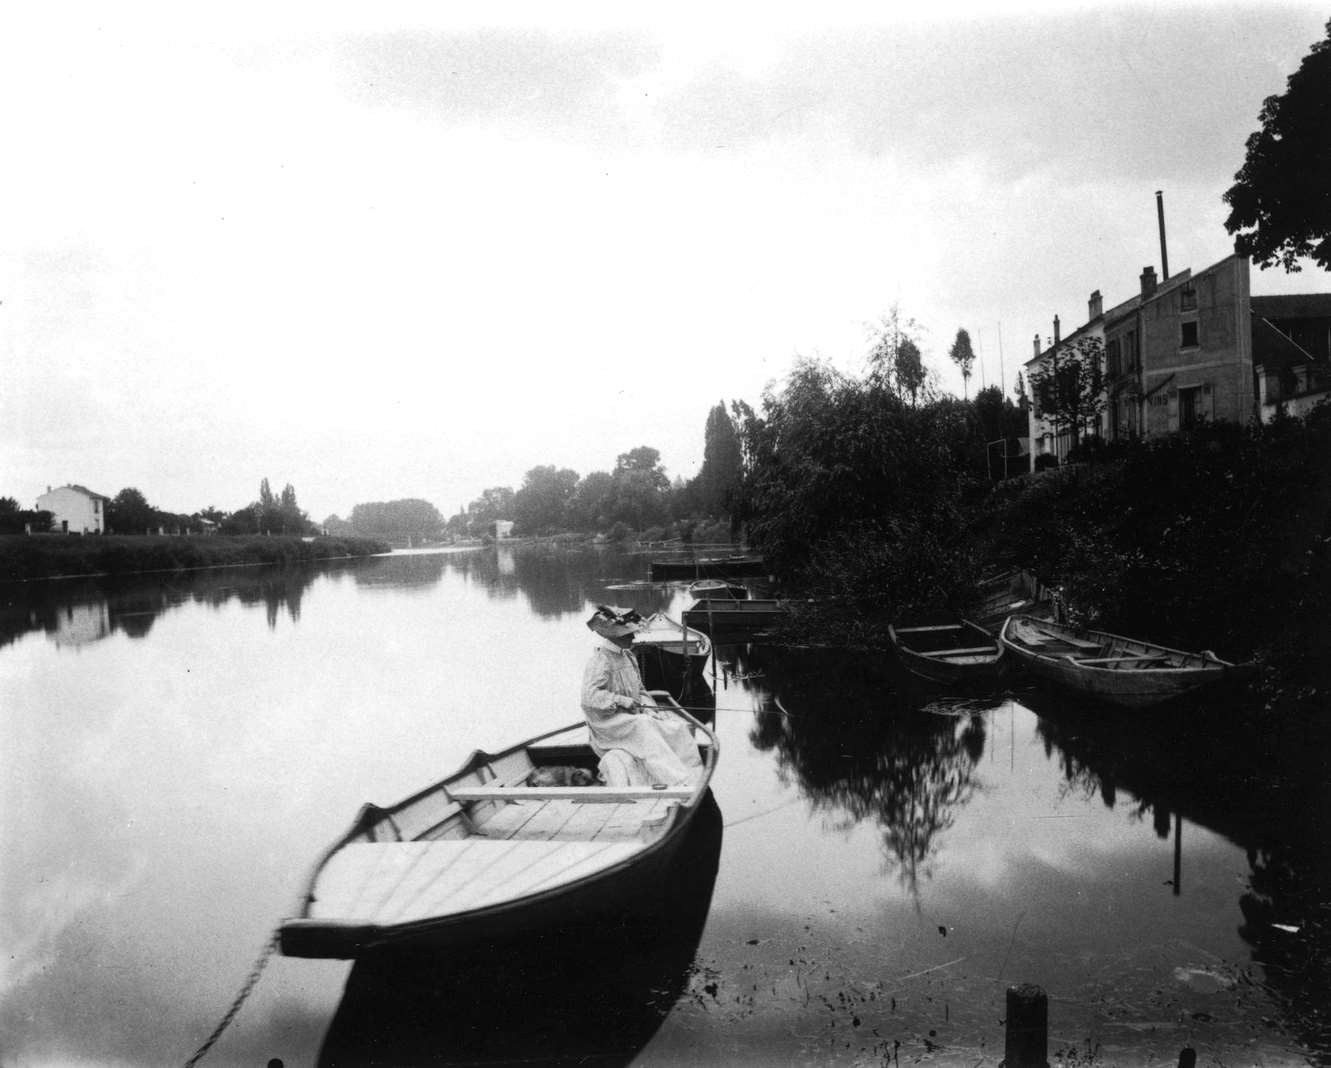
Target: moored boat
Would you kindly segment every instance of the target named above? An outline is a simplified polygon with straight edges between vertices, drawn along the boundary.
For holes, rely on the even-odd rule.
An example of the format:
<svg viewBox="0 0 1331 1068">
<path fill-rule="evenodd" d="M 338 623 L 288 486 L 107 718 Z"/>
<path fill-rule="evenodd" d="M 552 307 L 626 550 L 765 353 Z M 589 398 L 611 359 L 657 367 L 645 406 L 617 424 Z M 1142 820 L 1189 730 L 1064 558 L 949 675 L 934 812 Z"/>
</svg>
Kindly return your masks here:
<svg viewBox="0 0 1331 1068">
<path fill-rule="evenodd" d="M 650 688 L 670 688 L 688 671 L 702 669 L 711 653 L 711 641 L 705 633 L 672 619 L 660 611 L 645 618 L 635 632 L 633 646 L 644 684 Z"/>
<path fill-rule="evenodd" d="M 571 778 L 570 769 L 594 770 L 597 764 L 585 722 L 549 732 L 494 754 L 476 751 L 456 773 L 387 808 L 366 804 L 349 829 L 317 862 L 293 916 L 279 924 L 279 944 L 284 955 L 351 959 L 376 950 L 444 949 L 564 925 L 612 921 L 626 912 L 670 906 L 655 899 L 689 825 L 707 801 L 719 751 L 715 735 L 663 692 L 652 692 L 657 703 L 690 722 L 704 762 L 695 782 L 686 787 L 531 786 L 533 771 L 552 768 L 540 780 Z"/>
<path fill-rule="evenodd" d="M 1250 668 L 1223 660 L 1210 651 L 1189 652 L 1105 632 L 1076 627 L 1026 615 L 1013 614 L 1004 622 L 998 641 L 1032 673 L 1065 688 L 1125 707 L 1150 707 L 1224 681 L 1235 681 L 1248 675 Z"/>
<path fill-rule="evenodd" d="M 704 597 L 694 602 L 683 614 L 684 622 L 688 625 L 711 632 L 722 629 L 747 631 L 767 629 L 781 622 L 789 613 L 785 603 L 777 599 L 765 598 L 751 598 L 743 600 L 734 600 L 730 598 Z"/>
<path fill-rule="evenodd" d="M 695 599 L 710 598 L 741 600 L 751 599 L 751 594 L 748 588 L 742 584 L 730 582 L 723 579 L 702 579 L 689 584 L 688 591 Z"/>
<path fill-rule="evenodd" d="M 928 681 L 946 684 L 977 683 L 991 680 L 997 676 L 1004 649 L 993 636 L 979 625 L 968 620 L 927 617 L 889 625 L 889 638 L 903 666 L 913 674 Z"/>
</svg>

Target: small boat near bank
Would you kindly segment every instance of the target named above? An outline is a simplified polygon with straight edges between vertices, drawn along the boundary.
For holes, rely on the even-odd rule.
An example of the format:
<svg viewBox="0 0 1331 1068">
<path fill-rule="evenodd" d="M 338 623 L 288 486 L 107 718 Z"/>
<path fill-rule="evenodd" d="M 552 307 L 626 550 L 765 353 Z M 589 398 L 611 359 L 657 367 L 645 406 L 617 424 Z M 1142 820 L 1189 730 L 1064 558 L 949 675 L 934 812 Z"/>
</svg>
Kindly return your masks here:
<svg viewBox="0 0 1331 1068">
<path fill-rule="evenodd" d="M 1118 706 L 1141 708 L 1154 706 L 1224 681 L 1237 681 L 1247 677 L 1251 668 L 1222 660 L 1211 651 L 1191 652 L 1104 632 L 1062 624 L 1028 615 L 1015 614 L 1006 618 L 998 640 L 1019 662 L 1038 677 Z"/>
<path fill-rule="evenodd" d="M 749 631 L 764 630 L 778 624 L 788 616 L 789 611 L 784 601 L 770 598 L 752 598 L 740 600 L 730 598 L 704 597 L 694 602 L 683 614 L 684 624 L 707 631 L 711 635 L 720 630 L 737 631 Z"/>
<path fill-rule="evenodd" d="M 751 592 L 746 586 L 721 579 L 702 579 L 689 584 L 688 591 L 696 600 L 708 598 L 739 600 L 751 599 Z"/>
<path fill-rule="evenodd" d="M 645 618 L 634 633 L 633 647 L 645 685 L 650 688 L 671 688 L 686 672 L 703 670 L 712 650 L 711 641 L 705 633 L 675 620 L 661 612 L 655 612 Z"/>
<path fill-rule="evenodd" d="M 748 576 L 765 576 L 769 570 L 765 559 L 760 555 L 744 553 L 690 557 L 660 558 L 649 560 L 649 576 L 652 581 L 711 578 L 731 579 Z"/>
<path fill-rule="evenodd" d="M 968 620 L 926 617 L 888 626 L 889 639 L 903 666 L 913 674 L 930 682 L 946 684 L 980 683 L 993 680 L 998 674 L 1004 650 L 998 640 L 981 626 Z"/>
<path fill-rule="evenodd" d="M 454 774 L 387 808 L 366 804 L 343 836 L 324 852 L 309 878 L 294 915 L 279 924 L 279 948 L 287 956 L 350 959 L 377 950 L 445 949 L 530 930 L 611 921 L 625 912 L 670 906 L 656 898 L 685 833 L 703 805 L 711 802 L 710 785 L 719 750 L 715 734 L 679 707 L 667 692 L 652 692 L 658 704 L 690 722 L 704 763 L 696 782 L 687 787 L 534 786 L 529 781 L 539 768 L 595 770 L 597 763 L 585 722 L 548 732 L 494 754 L 477 751 Z"/>
</svg>

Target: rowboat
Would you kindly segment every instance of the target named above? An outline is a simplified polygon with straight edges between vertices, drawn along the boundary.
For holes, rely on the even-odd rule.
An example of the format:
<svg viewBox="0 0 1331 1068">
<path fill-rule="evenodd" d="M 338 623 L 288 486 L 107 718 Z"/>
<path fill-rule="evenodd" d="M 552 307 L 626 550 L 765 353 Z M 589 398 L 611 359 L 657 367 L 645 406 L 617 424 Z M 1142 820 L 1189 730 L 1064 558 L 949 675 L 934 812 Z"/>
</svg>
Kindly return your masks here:
<svg viewBox="0 0 1331 1068">
<path fill-rule="evenodd" d="M 571 925 L 614 923 L 626 914 L 670 907 L 661 897 L 681 841 L 703 805 L 711 803 L 710 785 L 719 750 L 715 735 L 664 692 L 653 691 L 657 704 L 684 718 L 695 732 L 703 762 L 696 781 L 687 787 L 530 786 L 531 773 L 541 768 L 597 768 L 585 721 L 538 736 L 494 754 L 476 751 L 456 773 L 389 807 L 365 804 L 347 832 L 322 855 L 307 881 L 294 915 L 279 924 L 279 948 L 287 956 L 348 959 L 383 950 L 458 949 L 525 931 L 540 932 Z"/>
<path fill-rule="evenodd" d="M 660 558 L 649 561 L 649 577 L 654 581 L 664 581 L 707 577 L 726 578 L 767 575 L 769 569 L 763 557 L 755 554 L 733 553 L 733 554 L 692 557 Z"/>
<path fill-rule="evenodd" d="M 1223 681 L 1235 681 L 1248 675 L 1252 669 L 1223 660 L 1210 651 L 1187 652 L 1140 640 L 1017 614 L 1007 618 L 998 637 L 1003 646 L 1035 675 L 1066 688 L 1124 707 L 1150 707 Z"/>
<path fill-rule="evenodd" d="M 689 584 L 688 591 L 695 599 L 710 598 L 740 600 L 750 599 L 751 593 L 746 586 L 721 579 L 702 579 Z"/>
<path fill-rule="evenodd" d="M 711 653 L 711 642 L 707 635 L 672 619 L 660 611 L 645 618 L 635 632 L 633 646 L 645 686 L 672 689 L 688 671 L 702 669 Z"/>
<path fill-rule="evenodd" d="M 738 600 L 727 598 L 706 597 L 695 601 L 683 614 L 684 622 L 688 625 L 712 632 L 719 629 L 741 630 L 766 629 L 782 621 L 789 613 L 785 603 L 777 599 L 757 598 Z"/>
<path fill-rule="evenodd" d="M 913 620 L 900 625 L 894 623 L 888 627 L 889 639 L 903 666 L 913 674 L 931 682 L 950 684 L 986 681 L 996 677 L 1004 649 L 991 634 L 974 622 L 938 618 Z"/>
</svg>

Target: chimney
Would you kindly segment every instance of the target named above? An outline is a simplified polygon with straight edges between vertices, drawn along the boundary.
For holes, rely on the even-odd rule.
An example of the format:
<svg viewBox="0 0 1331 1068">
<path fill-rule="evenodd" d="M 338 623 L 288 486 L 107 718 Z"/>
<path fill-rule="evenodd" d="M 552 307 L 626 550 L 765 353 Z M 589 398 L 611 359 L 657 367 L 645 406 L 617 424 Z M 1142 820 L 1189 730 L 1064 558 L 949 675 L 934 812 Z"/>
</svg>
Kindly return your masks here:
<svg viewBox="0 0 1331 1068">
<path fill-rule="evenodd" d="M 1154 268 L 1148 265 L 1144 268 L 1140 277 L 1141 287 L 1141 294 L 1143 298 L 1149 298 L 1155 293 L 1157 286 L 1157 281 Z"/>
<path fill-rule="evenodd" d="M 1040 336 L 1037 332 L 1034 336 L 1033 342 L 1034 356 L 1037 360 L 1041 354 L 1041 349 Z"/>
<path fill-rule="evenodd" d="M 1054 332 L 1053 337 L 1053 345 L 1056 350 L 1060 343 L 1060 318 L 1055 314 L 1053 321 L 1053 328 Z"/>
<path fill-rule="evenodd" d="M 1088 320 L 1095 320 L 1103 315 L 1102 295 L 1098 289 L 1091 294 L 1088 304 Z"/>
</svg>

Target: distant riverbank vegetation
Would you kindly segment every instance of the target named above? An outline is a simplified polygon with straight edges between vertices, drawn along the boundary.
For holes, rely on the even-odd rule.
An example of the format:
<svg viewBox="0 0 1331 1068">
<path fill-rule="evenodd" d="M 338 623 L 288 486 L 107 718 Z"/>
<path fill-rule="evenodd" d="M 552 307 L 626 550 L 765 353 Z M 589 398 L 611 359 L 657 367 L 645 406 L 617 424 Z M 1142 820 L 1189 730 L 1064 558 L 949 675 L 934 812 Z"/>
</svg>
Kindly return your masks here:
<svg viewBox="0 0 1331 1068">
<path fill-rule="evenodd" d="M 385 552 L 390 548 L 383 542 L 363 538 L 266 535 L 189 537 L 185 536 L 105 535 L 98 536 L 0 535 L 0 581 L 95 575 L 116 575 L 152 571 L 175 571 L 211 567 L 267 564 L 292 565 Z"/>
<path fill-rule="evenodd" d="M 644 444 L 617 456 L 613 469 L 593 471 L 583 476 L 571 469 L 542 464 L 527 471 L 521 487 L 493 486 L 447 519 L 428 500 L 410 499 L 356 504 L 347 518 L 331 515 L 320 525 L 331 534 L 343 532 L 421 543 L 494 537 L 497 523 L 511 523 L 512 537 L 566 538 L 575 535 L 656 541 L 674 538 L 695 542 L 729 541 L 739 533 L 731 521 L 743 476 L 743 457 L 735 423 L 722 401 L 710 410 L 704 429 L 704 458 L 697 477 L 669 479 L 656 448 Z M 748 406 L 739 401 L 731 407 L 742 421 L 752 416 Z"/>
<path fill-rule="evenodd" d="M 0 581 L 96 574 L 120 574 L 253 564 L 296 564 L 389 551 L 390 546 L 383 540 L 353 535 L 326 537 L 298 506 L 294 488 L 288 483 L 279 495 L 273 493 L 266 478 L 261 481 L 257 500 L 229 514 L 212 506 L 188 516 L 155 509 L 137 487 L 124 488 L 105 504 L 106 534 L 66 536 L 51 533 L 52 513 L 22 510 L 14 498 L 0 497 Z"/>
</svg>

